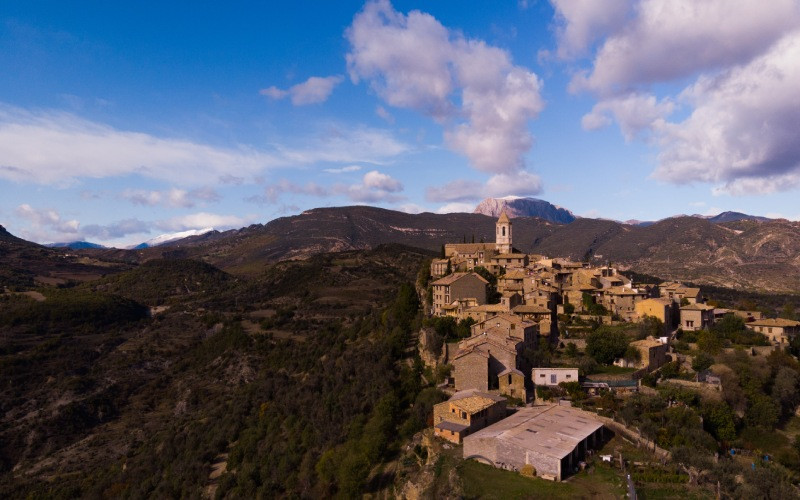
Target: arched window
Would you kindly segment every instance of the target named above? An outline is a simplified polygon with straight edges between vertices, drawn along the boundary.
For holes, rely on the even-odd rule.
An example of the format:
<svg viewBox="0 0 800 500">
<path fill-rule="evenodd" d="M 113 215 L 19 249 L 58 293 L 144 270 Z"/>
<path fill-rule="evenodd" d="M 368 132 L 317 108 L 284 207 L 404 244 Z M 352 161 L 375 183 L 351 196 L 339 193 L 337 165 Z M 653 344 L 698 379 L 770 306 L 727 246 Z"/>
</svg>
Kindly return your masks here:
<svg viewBox="0 0 800 500">
<path fill-rule="evenodd" d="M 506 230 L 505 226 L 503 227 L 502 228 L 502 236 L 505 236 L 506 234 Z"/>
</svg>

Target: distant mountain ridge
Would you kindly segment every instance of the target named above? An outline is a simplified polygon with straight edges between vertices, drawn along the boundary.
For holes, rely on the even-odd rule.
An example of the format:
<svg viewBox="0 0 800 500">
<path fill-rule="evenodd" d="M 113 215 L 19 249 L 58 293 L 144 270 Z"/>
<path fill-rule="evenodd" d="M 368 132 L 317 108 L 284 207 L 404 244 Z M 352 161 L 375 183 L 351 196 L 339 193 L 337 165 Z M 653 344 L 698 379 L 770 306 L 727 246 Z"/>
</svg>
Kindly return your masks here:
<svg viewBox="0 0 800 500">
<path fill-rule="evenodd" d="M 746 220 L 718 223 L 699 217 L 679 216 L 656 222 L 646 226 L 633 226 L 610 220 L 579 218 L 568 224 L 558 224 L 536 217 L 512 217 L 515 247 L 524 252 L 604 263 L 611 262 L 617 266 L 660 277 L 728 287 L 797 293 L 800 288 L 800 223 L 783 220 Z M 429 213 L 413 214 L 365 206 L 314 208 L 295 216 L 285 217 L 239 229 L 221 232 L 214 231 L 172 242 L 165 246 L 142 250 L 137 259 L 148 259 L 162 256 L 199 258 L 231 273 L 257 273 L 267 263 L 288 259 L 305 259 L 319 253 L 374 248 L 382 244 L 397 243 L 438 252 L 443 244 L 449 242 L 494 241 L 496 217 L 468 213 L 435 214 Z M 125 260 L 129 251 L 105 250 L 96 255 Z"/>
<path fill-rule="evenodd" d="M 54 243 L 43 245 L 50 248 L 59 248 L 82 249 L 86 249 L 91 248 L 102 249 L 107 247 L 102 245 L 86 241 L 75 241 L 69 242 Z"/>
<path fill-rule="evenodd" d="M 486 215 L 492 217 L 498 217 L 504 210 L 509 217 L 538 217 L 548 221 L 560 224 L 567 224 L 573 222 L 576 218 L 572 212 L 564 208 L 552 204 L 544 200 L 534 198 L 512 197 L 506 197 L 502 198 L 486 198 L 478 204 L 473 213 Z"/>
</svg>

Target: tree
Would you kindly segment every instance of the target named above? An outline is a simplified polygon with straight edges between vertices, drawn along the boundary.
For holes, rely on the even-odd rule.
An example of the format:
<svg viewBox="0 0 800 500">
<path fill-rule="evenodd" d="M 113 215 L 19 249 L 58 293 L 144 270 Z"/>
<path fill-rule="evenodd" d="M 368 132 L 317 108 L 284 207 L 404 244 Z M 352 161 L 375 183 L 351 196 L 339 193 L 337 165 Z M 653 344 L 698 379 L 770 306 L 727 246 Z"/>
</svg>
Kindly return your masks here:
<svg viewBox="0 0 800 500">
<path fill-rule="evenodd" d="M 655 337 L 661 337 L 664 333 L 664 323 L 658 318 L 653 316 L 645 315 L 639 324 L 639 330 L 638 339 L 646 339 L 648 336 Z"/>
<path fill-rule="evenodd" d="M 706 370 L 714 363 L 714 359 L 711 355 L 706 352 L 701 352 L 697 355 L 693 357 L 692 364 L 692 369 L 698 372 Z"/>
<path fill-rule="evenodd" d="M 796 316 L 795 307 L 793 303 L 788 302 L 784 304 L 781 312 L 780 317 L 784 319 L 792 320 L 796 320 Z"/>
<path fill-rule="evenodd" d="M 577 356 L 578 354 L 578 349 L 575 343 L 571 342 L 567 343 L 565 347 L 564 354 L 568 357 L 573 358 Z"/>
<path fill-rule="evenodd" d="M 800 376 L 794 369 L 786 367 L 781 367 L 776 374 L 774 380 L 772 390 L 772 395 L 776 402 L 780 405 L 784 415 L 790 414 L 800 401 L 800 395 L 798 395 L 798 387 L 800 384 Z"/>
<path fill-rule="evenodd" d="M 749 400 L 749 406 L 745 413 L 745 419 L 748 424 L 753 427 L 761 427 L 765 429 L 773 429 L 779 418 L 780 409 L 777 403 L 771 398 L 762 394 L 752 394 Z"/>
<path fill-rule="evenodd" d="M 731 313 L 728 313 L 719 321 L 715 323 L 712 329 L 713 332 L 726 339 L 732 339 L 737 334 L 745 330 L 746 330 L 745 324 L 742 318 Z"/>
<path fill-rule="evenodd" d="M 730 406 L 724 402 L 707 402 L 702 406 L 701 413 L 703 417 L 703 424 L 706 430 L 714 436 L 718 441 L 730 442 L 736 438 L 735 419 L 734 413 Z"/>
<path fill-rule="evenodd" d="M 697 344 L 699 349 L 702 351 L 712 355 L 718 354 L 722 348 L 722 339 L 717 334 L 707 330 L 703 330 L 698 335 Z"/>
<path fill-rule="evenodd" d="M 569 315 L 575 314 L 574 313 L 575 309 L 574 305 L 569 303 L 564 303 L 563 306 L 564 314 Z"/>
<path fill-rule="evenodd" d="M 586 345 L 586 353 L 593 358 L 600 364 L 612 364 L 614 360 L 623 356 L 628 348 L 629 342 L 627 338 L 623 332 L 622 332 L 601 327 L 588 335 Z"/>
</svg>

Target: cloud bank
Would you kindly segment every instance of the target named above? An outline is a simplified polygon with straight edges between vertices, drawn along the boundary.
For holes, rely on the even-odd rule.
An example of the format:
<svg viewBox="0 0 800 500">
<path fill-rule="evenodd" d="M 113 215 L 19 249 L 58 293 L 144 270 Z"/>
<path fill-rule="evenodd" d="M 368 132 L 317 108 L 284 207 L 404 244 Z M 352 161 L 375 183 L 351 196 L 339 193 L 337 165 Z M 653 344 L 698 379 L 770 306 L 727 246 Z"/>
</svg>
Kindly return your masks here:
<svg viewBox="0 0 800 500">
<path fill-rule="evenodd" d="M 557 12 L 558 54 L 564 58 L 590 53 L 590 67 L 576 73 L 569 86 L 573 91 L 593 93 L 599 101 L 581 122 L 587 131 L 617 123 L 627 141 L 642 136 L 658 148 L 657 165 L 652 177 L 675 184 L 701 182 L 713 184 L 713 194 L 751 195 L 797 188 L 800 184 L 800 142 L 796 138 L 800 115 L 800 104 L 796 89 L 800 88 L 800 4 L 794 0 L 777 0 L 766 5 L 755 0 L 734 2 L 723 0 L 694 1 L 622 0 L 612 2 L 612 9 L 603 20 L 589 15 L 594 8 L 579 0 L 551 0 Z M 677 86 L 683 90 L 666 90 Z"/>
<path fill-rule="evenodd" d="M 538 115 L 545 105 L 541 95 L 542 84 L 537 75 L 520 66 L 514 65 L 508 52 L 479 40 L 471 39 L 448 29 L 431 15 L 415 10 L 405 15 L 395 10 L 387 0 L 368 2 L 362 11 L 356 15 L 345 35 L 350 44 L 350 51 L 346 57 L 350 78 L 355 83 L 365 80 L 388 105 L 416 110 L 443 124 L 446 144 L 453 150 L 466 156 L 476 169 L 493 175 L 490 185 L 495 186 L 502 180 L 521 180 L 533 195 L 541 191 L 541 182 L 531 182 L 535 175 L 526 171 L 524 156 L 534 144 L 527 123 Z"/>
</svg>

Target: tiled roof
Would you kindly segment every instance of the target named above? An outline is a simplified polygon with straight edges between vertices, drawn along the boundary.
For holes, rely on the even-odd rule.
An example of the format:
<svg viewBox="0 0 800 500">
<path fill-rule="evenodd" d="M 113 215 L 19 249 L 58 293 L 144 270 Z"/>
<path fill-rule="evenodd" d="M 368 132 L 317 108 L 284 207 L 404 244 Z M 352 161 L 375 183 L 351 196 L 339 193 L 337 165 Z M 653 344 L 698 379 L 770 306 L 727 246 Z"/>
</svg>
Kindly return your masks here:
<svg viewBox="0 0 800 500">
<path fill-rule="evenodd" d="M 450 285 L 455 282 L 467 276 L 473 276 L 477 278 L 486 284 L 489 282 L 476 273 L 458 272 L 444 277 L 437 280 L 432 283 L 432 285 Z"/>
<path fill-rule="evenodd" d="M 758 320 L 748 323 L 748 325 L 753 326 L 782 327 L 795 327 L 800 326 L 800 322 L 796 321 L 779 318 L 775 319 L 766 319 Z"/>
</svg>

